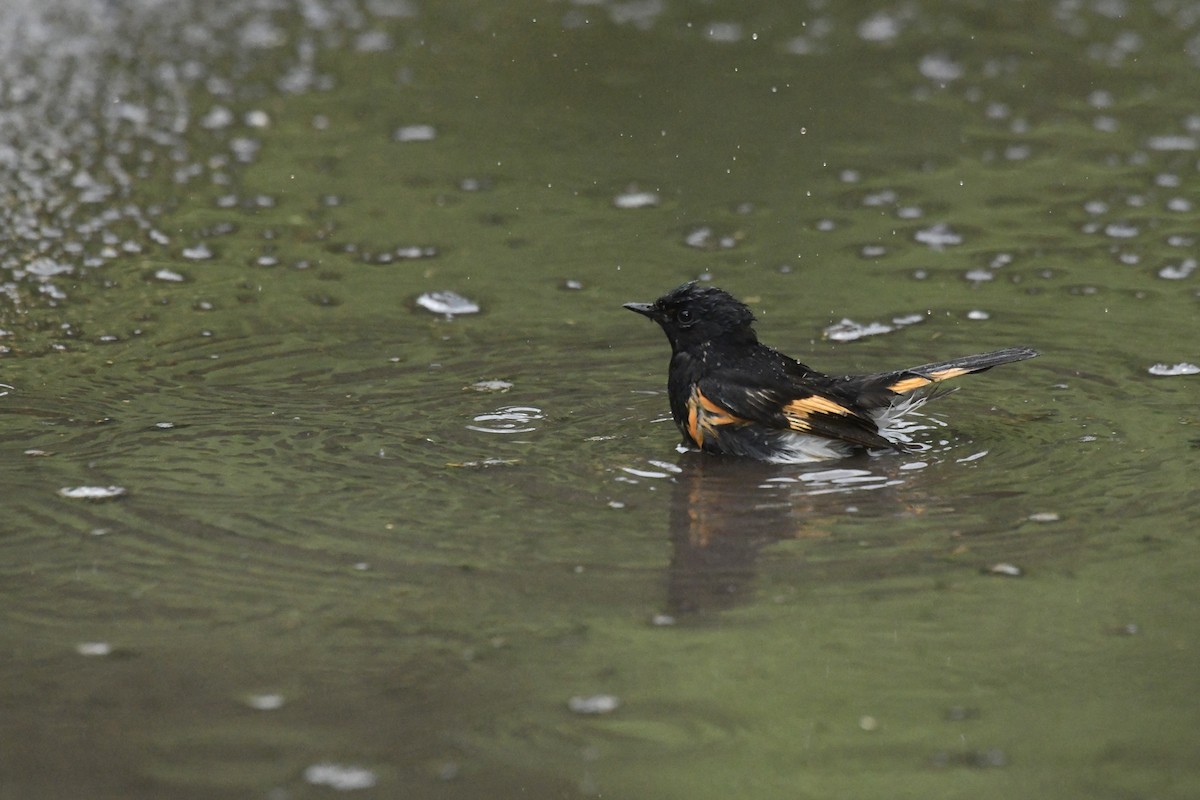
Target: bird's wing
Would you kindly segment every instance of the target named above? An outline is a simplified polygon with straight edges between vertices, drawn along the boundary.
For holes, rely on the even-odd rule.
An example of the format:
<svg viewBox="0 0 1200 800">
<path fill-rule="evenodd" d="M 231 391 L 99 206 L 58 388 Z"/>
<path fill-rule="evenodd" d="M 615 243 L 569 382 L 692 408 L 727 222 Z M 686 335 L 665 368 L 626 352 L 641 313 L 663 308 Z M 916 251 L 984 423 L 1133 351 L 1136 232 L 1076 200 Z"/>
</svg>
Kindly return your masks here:
<svg viewBox="0 0 1200 800">
<path fill-rule="evenodd" d="M 775 383 L 749 373 L 724 370 L 719 379 L 710 376 L 697 382 L 689 401 L 689 427 L 744 423 L 754 423 L 777 430 L 787 430 L 829 438 L 871 448 L 895 448 L 895 444 L 880 435 L 873 419 L 857 405 L 835 397 L 820 387 L 792 381 Z"/>
</svg>

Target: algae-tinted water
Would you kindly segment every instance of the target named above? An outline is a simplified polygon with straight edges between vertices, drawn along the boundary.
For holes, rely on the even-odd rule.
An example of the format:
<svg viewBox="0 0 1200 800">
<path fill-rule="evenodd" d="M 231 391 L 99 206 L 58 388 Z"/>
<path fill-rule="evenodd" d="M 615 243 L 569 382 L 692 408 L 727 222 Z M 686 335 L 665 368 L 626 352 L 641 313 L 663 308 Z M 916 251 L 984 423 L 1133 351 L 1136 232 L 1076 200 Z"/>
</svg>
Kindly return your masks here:
<svg viewBox="0 0 1200 800">
<path fill-rule="evenodd" d="M 1198 364 L 1196 247 L 1200 12 L 1190 3 L 969 4 L 453 3 L 134 3 L 102 10 L 68 2 L 9 5 L 6 14 L 3 288 L 0 387 L 4 562 L 0 673 L 0 795 L 16 797 L 322 797 L 340 787 L 376 797 L 1194 797 L 1199 562 L 1194 505 L 1197 377 L 1150 375 L 1152 365 Z M 962 391 L 929 406 L 928 452 L 776 468 L 677 453 L 664 393 L 667 346 L 657 328 L 619 308 L 700 276 L 751 302 L 764 340 L 828 372 L 874 371 L 1020 343 L 1044 356 L 961 381 Z M 463 294 L 482 312 L 448 318 L 420 307 L 423 293 Z M 126 495 L 95 502 L 58 495 L 61 488 L 116 486 Z M 618 704 L 609 715 L 573 713 L 568 701 L 605 696 Z M 843 319 L 889 332 L 839 342 Z"/>
</svg>

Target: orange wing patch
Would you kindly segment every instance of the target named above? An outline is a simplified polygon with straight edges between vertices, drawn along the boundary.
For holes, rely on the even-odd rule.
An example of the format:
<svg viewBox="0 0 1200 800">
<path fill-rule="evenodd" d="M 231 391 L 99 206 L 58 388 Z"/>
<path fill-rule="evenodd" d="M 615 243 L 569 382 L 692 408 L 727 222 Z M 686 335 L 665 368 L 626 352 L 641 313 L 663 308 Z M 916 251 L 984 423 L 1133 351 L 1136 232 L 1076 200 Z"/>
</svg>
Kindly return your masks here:
<svg viewBox="0 0 1200 800">
<path fill-rule="evenodd" d="M 697 446 L 702 446 L 706 435 L 715 435 L 717 427 L 724 425 L 737 424 L 743 424 L 749 421 L 737 416 L 712 401 L 703 394 L 698 387 L 694 387 L 687 403 L 688 414 L 687 421 L 687 429 L 688 433 Z"/>
<path fill-rule="evenodd" d="M 703 434 L 699 425 L 699 415 L 700 405 L 696 398 L 699 392 L 695 389 L 687 404 L 688 413 L 687 422 L 687 430 L 690 437 L 698 446 L 702 446 L 703 442 Z"/>
<path fill-rule="evenodd" d="M 853 411 L 828 398 L 816 395 L 795 399 L 783 407 L 782 412 L 792 430 L 803 432 L 810 431 L 812 426 L 808 419 L 812 414 L 819 414 L 843 416 L 855 416 Z"/>
<path fill-rule="evenodd" d="M 801 416 L 806 416 L 812 413 L 820 413 L 842 415 L 853 415 L 853 411 L 828 398 L 816 395 L 797 399 L 790 402 L 784 407 L 784 414 L 792 413 Z"/>
</svg>

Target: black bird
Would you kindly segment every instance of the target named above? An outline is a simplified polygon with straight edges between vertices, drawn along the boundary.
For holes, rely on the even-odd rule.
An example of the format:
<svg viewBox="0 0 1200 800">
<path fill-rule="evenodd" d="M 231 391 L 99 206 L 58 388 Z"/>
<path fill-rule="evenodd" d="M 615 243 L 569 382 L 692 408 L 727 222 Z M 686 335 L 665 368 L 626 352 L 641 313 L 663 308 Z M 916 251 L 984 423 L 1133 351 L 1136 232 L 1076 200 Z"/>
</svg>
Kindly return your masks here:
<svg viewBox="0 0 1200 800">
<path fill-rule="evenodd" d="M 884 373 L 840 377 L 823 374 L 759 342 L 753 327 L 754 318 L 749 308 L 721 289 L 692 282 L 678 287 L 651 304 L 630 302 L 623 307 L 651 318 L 663 328 L 672 347 L 668 384 L 671 412 L 686 444 L 706 452 L 747 457 L 778 463 L 797 463 L 848 456 L 855 448 L 911 450 L 910 439 L 897 427 L 903 417 L 933 397 L 930 393 L 916 391 L 948 379 L 1039 355 L 1030 348 L 1012 348 Z"/>
</svg>

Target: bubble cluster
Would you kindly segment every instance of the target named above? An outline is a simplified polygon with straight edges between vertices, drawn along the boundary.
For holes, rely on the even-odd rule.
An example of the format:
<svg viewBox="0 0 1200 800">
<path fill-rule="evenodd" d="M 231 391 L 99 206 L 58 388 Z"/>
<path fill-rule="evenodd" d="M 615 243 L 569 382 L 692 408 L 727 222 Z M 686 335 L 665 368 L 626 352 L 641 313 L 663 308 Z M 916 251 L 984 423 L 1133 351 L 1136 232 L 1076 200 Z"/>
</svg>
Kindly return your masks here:
<svg viewBox="0 0 1200 800">
<path fill-rule="evenodd" d="M 216 255 L 204 242 L 174 243 L 159 223 L 168 207 L 140 199 L 139 186 L 160 184 L 234 186 L 236 170 L 259 159 L 262 131 L 272 126 L 271 114 L 254 104 L 265 83 L 290 94 L 333 88 L 334 79 L 317 68 L 320 49 L 338 45 L 336 32 L 368 28 L 374 15 L 386 18 L 415 15 L 415 8 L 403 2 L 367 2 L 365 15 L 353 3 L 311 0 L 299 14 L 269 2 L 229 3 L 132 1 L 99 9 L 87 0 L 44 0 L 8 3 L 0 11 L 0 163 L 0 198 L 6 210 L 0 217 L 0 319 L 38 305 L 62 305 L 75 282 L 116 260 L 175 246 L 186 260 L 209 260 Z M 216 199 L 219 209 L 253 209 L 274 207 L 276 199 L 265 195 L 244 197 L 232 190 Z M 394 45 L 370 30 L 360 30 L 358 47 L 373 51 Z"/>
</svg>

